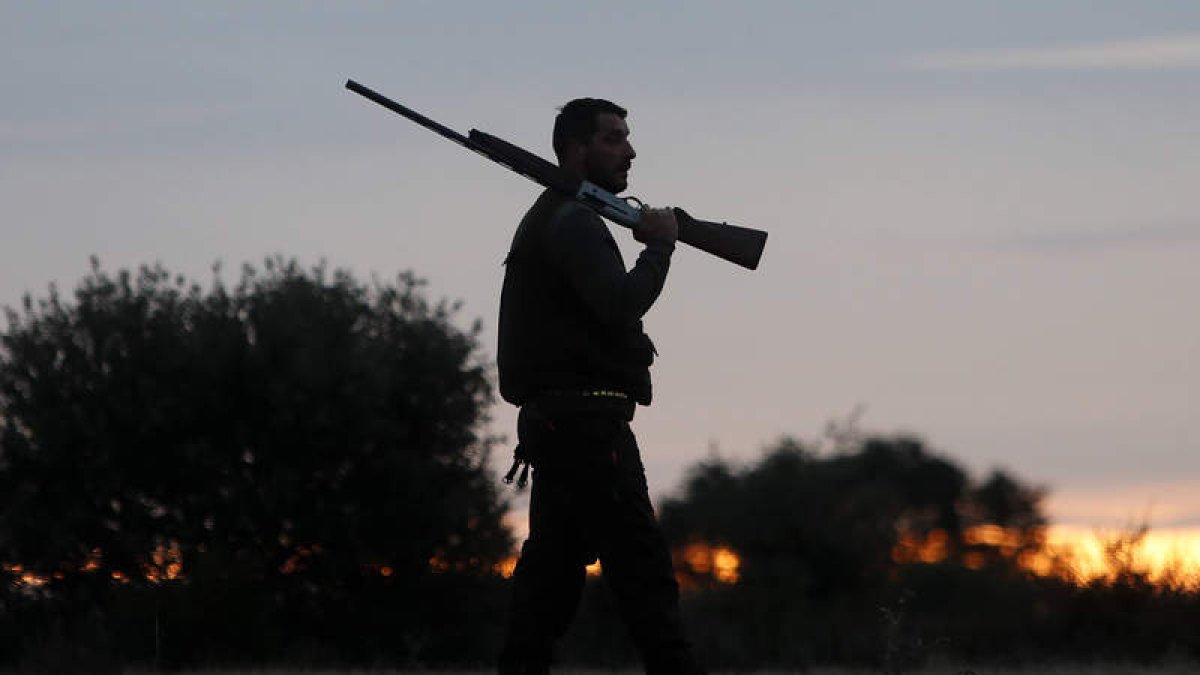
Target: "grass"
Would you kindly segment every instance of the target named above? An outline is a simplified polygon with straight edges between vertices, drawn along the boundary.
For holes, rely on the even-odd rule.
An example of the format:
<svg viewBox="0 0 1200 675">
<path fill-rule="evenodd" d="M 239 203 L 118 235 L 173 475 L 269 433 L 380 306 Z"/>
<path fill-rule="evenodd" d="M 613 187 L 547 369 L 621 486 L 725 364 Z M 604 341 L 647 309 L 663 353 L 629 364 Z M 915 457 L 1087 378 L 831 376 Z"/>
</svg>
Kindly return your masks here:
<svg viewBox="0 0 1200 675">
<path fill-rule="evenodd" d="M 1155 666 L 1112 664 L 1048 665 L 1024 668 L 943 666 L 932 666 L 919 669 L 903 671 L 904 675 L 1197 675 L 1200 671 L 1200 663 L 1180 663 L 1173 665 L 1161 665 Z M 437 670 L 424 671 L 378 670 L 316 670 L 258 669 L 254 670 L 218 670 L 186 671 L 180 675 L 289 675 L 294 672 L 306 675 L 492 675 L 493 671 Z M 553 671 L 555 675 L 640 675 L 641 670 L 601 670 L 593 669 L 561 668 Z M 806 675 L 879 675 L 880 671 L 868 669 L 816 668 L 806 671 L 798 671 Z M 796 671 L 775 670 L 771 671 L 743 671 L 725 674 L 716 671 L 712 675 L 793 675 Z"/>
</svg>

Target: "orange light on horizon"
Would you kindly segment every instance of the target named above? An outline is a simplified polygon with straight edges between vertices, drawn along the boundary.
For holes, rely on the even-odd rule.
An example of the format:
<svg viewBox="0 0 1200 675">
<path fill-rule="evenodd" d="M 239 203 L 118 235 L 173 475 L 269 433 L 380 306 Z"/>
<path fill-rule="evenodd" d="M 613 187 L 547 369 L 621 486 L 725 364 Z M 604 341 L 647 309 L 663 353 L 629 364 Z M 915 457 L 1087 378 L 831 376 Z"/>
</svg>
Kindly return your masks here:
<svg viewBox="0 0 1200 675">
<path fill-rule="evenodd" d="M 1150 531 L 1140 538 L 1128 533 L 1096 530 L 1071 526 L 1052 526 L 1028 539 L 1019 531 L 988 524 L 969 528 L 963 533 L 963 542 L 970 547 L 990 547 L 1004 557 L 1014 558 L 1019 567 L 1040 576 L 1063 576 L 1079 583 L 1108 578 L 1124 573 L 1140 574 L 1153 583 L 1167 583 L 1200 586 L 1200 530 Z M 939 528 L 923 534 L 903 533 L 892 550 L 892 559 L 899 564 L 944 562 L 949 559 L 948 535 Z M 969 550 L 962 554 L 962 564 L 977 570 L 986 564 L 987 556 L 979 550 Z"/>
<path fill-rule="evenodd" d="M 172 541 L 167 545 L 158 545 L 152 554 L 149 562 L 143 566 L 143 573 L 146 579 L 154 583 L 160 583 L 166 580 L 175 580 L 181 578 L 183 569 L 181 548 L 177 541 Z"/>
<path fill-rule="evenodd" d="M 293 554 L 280 565 L 278 570 L 281 574 L 288 575 L 296 573 L 307 568 L 308 564 L 307 560 L 311 558 L 314 554 L 319 554 L 322 550 L 320 545 L 315 544 L 311 546 L 296 546 Z"/>
<path fill-rule="evenodd" d="M 677 557 L 684 568 L 692 575 L 703 577 L 710 577 L 718 583 L 723 584 L 736 584 L 740 578 L 741 561 L 737 553 L 727 546 L 715 546 L 702 542 L 692 542 L 685 546 L 681 551 L 677 552 Z"/>
<path fill-rule="evenodd" d="M 963 534 L 964 542 L 969 545 L 984 545 L 994 547 L 1010 554 L 1028 543 L 1020 531 L 992 524 L 986 524 L 968 528 Z"/>
<path fill-rule="evenodd" d="M 1034 575 L 1061 577 L 1080 584 L 1128 575 L 1137 575 L 1151 583 L 1200 589 L 1200 528 L 1139 532 L 1105 531 L 1073 526 L 1051 526 L 1032 534 L 988 524 L 965 529 L 957 561 L 969 569 L 982 569 L 998 555 Z M 737 584 L 741 578 L 742 559 L 737 552 L 727 546 L 694 541 L 673 552 L 679 584 L 688 589 L 704 583 Z M 898 564 L 945 563 L 955 554 L 949 534 L 936 528 L 924 534 L 902 533 L 891 550 L 892 560 Z M 141 577 L 152 583 L 185 579 L 182 555 L 178 542 L 158 546 L 143 566 Z M 66 577 L 69 571 L 35 572 L 18 563 L 2 563 L 0 569 L 13 577 L 14 584 L 33 589 Z M 85 573 L 106 573 L 114 582 L 130 583 L 134 578 L 119 570 L 105 570 L 101 550 L 93 549 L 77 571 Z M 482 570 L 483 561 L 475 558 L 452 562 L 436 554 L 428 562 L 430 570 L 436 573 Z M 291 574 L 304 570 L 321 546 L 296 546 L 294 554 L 279 567 L 280 573 Z M 486 569 L 507 579 L 513 575 L 518 558 L 513 554 Z M 389 578 L 398 572 L 391 564 L 379 563 L 364 566 L 378 575 Z M 598 560 L 587 566 L 587 575 L 594 577 L 603 573 Z"/>
<path fill-rule="evenodd" d="M 908 533 L 902 534 L 892 550 L 892 557 L 893 561 L 900 564 L 913 563 L 938 563 L 946 560 L 949 553 L 949 538 L 945 531 L 940 529 L 935 529 L 923 535 Z"/>
<path fill-rule="evenodd" d="M 692 574 L 710 576 L 720 584 L 736 584 L 740 578 L 741 559 L 733 550 L 724 546 L 712 546 L 699 542 L 694 542 L 675 554 L 676 559 L 684 564 Z M 513 555 L 496 565 L 494 570 L 505 578 L 511 578 L 517 564 L 517 556 Z M 597 560 L 586 566 L 586 574 L 590 577 L 600 577 L 603 572 L 601 562 Z"/>
<path fill-rule="evenodd" d="M 488 564 L 482 559 L 475 556 L 454 560 L 448 559 L 444 550 L 438 549 L 428 561 L 429 568 L 433 573 L 466 572 L 487 572 L 498 573 L 506 577 L 511 575 L 513 569 L 515 569 L 516 558 L 511 556 L 499 562 Z"/>
<path fill-rule="evenodd" d="M 504 578 L 511 578 L 515 570 L 517 562 L 517 557 L 514 555 L 506 558 L 500 562 L 495 566 L 494 571 L 499 574 Z"/>
<path fill-rule="evenodd" d="M 1047 530 L 1046 549 L 1050 555 L 1057 556 L 1080 581 L 1088 581 L 1111 577 L 1122 572 L 1142 573 L 1152 583 L 1168 583 L 1200 587 L 1200 528 L 1173 530 L 1151 530 L 1138 538 L 1127 532 L 1086 528 L 1075 526 L 1053 526 Z M 1114 569 L 1113 563 L 1117 563 L 1125 569 Z"/>
<path fill-rule="evenodd" d="M 33 588 L 37 588 L 45 585 L 51 581 L 49 577 L 37 574 L 26 570 L 23 565 L 17 564 L 3 564 L 0 568 L 9 573 L 17 576 L 18 582 L 22 585 Z"/>
<path fill-rule="evenodd" d="M 515 570 L 518 558 L 517 556 L 512 555 L 495 565 L 494 571 L 505 578 L 511 578 Z M 586 566 L 586 574 L 590 577 L 598 577 L 603 573 L 599 559 Z"/>
</svg>

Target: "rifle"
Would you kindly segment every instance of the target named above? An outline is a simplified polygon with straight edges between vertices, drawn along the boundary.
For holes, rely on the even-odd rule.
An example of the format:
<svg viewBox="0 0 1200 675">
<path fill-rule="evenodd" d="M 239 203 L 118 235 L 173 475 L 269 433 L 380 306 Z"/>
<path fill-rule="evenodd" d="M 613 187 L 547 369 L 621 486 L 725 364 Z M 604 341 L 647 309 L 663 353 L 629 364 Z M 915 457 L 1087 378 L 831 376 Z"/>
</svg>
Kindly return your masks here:
<svg viewBox="0 0 1200 675">
<path fill-rule="evenodd" d="M 635 198 L 623 199 L 593 183 L 570 175 L 554 164 L 498 137 L 473 129 L 465 136 L 352 80 L 347 80 L 346 88 L 415 122 L 438 134 L 514 171 L 545 187 L 569 196 L 613 222 L 631 229 L 640 221 L 641 209 L 630 202 L 638 202 Z M 751 270 L 756 269 L 761 257 L 767 236 L 766 232 L 732 225 L 695 219 L 680 208 L 674 208 L 679 240 L 701 250 Z"/>
</svg>

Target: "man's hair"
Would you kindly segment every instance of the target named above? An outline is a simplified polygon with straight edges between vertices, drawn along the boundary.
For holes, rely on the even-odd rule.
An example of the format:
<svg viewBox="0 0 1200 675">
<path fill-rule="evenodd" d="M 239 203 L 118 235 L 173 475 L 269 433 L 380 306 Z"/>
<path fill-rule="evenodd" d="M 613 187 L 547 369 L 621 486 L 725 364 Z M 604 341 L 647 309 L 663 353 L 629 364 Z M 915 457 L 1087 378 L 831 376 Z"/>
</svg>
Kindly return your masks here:
<svg viewBox="0 0 1200 675">
<path fill-rule="evenodd" d="M 603 113 L 614 113 L 624 120 L 628 112 L 623 108 L 607 100 L 592 98 L 580 98 L 572 100 L 560 108 L 554 124 L 552 141 L 555 154 L 561 158 L 565 151 L 569 141 L 576 141 L 584 144 L 588 143 L 596 130 L 596 117 Z"/>
</svg>

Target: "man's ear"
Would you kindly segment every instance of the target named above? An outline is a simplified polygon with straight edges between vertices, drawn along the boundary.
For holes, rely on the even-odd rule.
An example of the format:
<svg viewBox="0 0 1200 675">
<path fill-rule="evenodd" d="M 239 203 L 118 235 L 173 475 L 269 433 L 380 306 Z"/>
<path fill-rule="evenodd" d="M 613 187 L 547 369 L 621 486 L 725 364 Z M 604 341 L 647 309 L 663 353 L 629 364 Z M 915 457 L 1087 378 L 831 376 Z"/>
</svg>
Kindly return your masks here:
<svg viewBox="0 0 1200 675">
<path fill-rule="evenodd" d="M 562 155 L 559 159 L 562 166 L 582 166 L 587 153 L 587 149 L 586 145 L 577 141 L 572 140 L 567 142 Z"/>
<path fill-rule="evenodd" d="M 586 145 L 577 141 L 572 141 L 568 143 L 568 156 L 572 162 L 578 162 L 582 161 L 586 154 Z"/>
</svg>

